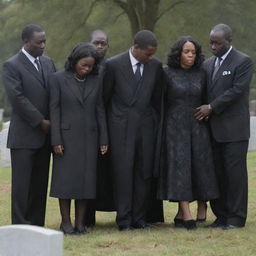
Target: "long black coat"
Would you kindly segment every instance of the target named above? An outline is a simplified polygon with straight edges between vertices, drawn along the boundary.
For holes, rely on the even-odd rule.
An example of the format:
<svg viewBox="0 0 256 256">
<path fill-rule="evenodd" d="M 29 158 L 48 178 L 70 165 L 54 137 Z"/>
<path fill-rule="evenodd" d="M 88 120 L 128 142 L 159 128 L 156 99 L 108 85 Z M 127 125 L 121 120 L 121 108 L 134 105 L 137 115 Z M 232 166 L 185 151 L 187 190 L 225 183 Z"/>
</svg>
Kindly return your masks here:
<svg viewBox="0 0 256 256">
<path fill-rule="evenodd" d="M 143 175 L 145 179 L 153 176 L 154 153 L 154 149 L 161 105 L 161 99 L 162 91 L 161 87 L 162 71 L 162 67 L 161 62 L 154 58 L 149 63 L 145 64 L 143 74 L 143 80 L 138 86 L 130 63 L 129 52 L 125 52 L 106 61 L 106 71 L 104 79 L 104 98 L 108 107 L 108 121 L 111 146 L 112 158 L 117 159 L 119 163 L 117 169 L 121 170 L 125 168 L 130 169 L 131 174 L 133 169 L 136 138 L 140 133 L 142 137 Z"/>
<path fill-rule="evenodd" d="M 105 116 L 105 112 L 102 99 L 101 88 L 101 84 L 99 76 L 90 74 L 87 78 L 85 84 L 85 90 L 83 96 L 79 89 L 77 82 L 71 72 L 62 71 L 53 75 L 50 80 L 51 89 L 50 98 L 50 114 L 52 126 L 51 128 L 52 146 L 57 145 L 64 145 L 64 157 L 54 156 L 53 163 L 53 169 L 51 189 L 51 196 L 66 199 L 92 199 L 96 197 L 96 176 L 97 158 L 100 145 L 104 145 L 108 144 L 107 131 Z"/>
</svg>

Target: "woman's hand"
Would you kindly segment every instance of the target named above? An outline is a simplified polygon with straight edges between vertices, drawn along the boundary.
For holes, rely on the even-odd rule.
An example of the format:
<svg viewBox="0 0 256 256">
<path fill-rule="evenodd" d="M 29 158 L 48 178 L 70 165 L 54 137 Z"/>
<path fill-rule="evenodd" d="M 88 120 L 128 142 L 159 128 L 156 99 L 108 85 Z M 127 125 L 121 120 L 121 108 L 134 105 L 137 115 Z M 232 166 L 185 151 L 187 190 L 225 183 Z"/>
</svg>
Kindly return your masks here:
<svg viewBox="0 0 256 256">
<path fill-rule="evenodd" d="M 100 151 L 102 155 L 106 154 L 108 150 L 108 145 L 101 145 L 100 147 Z"/>
<path fill-rule="evenodd" d="M 64 149 L 63 145 L 57 145 L 53 147 L 54 151 L 55 154 L 59 156 L 63 156 L 64 154 Z"/>
</svg>

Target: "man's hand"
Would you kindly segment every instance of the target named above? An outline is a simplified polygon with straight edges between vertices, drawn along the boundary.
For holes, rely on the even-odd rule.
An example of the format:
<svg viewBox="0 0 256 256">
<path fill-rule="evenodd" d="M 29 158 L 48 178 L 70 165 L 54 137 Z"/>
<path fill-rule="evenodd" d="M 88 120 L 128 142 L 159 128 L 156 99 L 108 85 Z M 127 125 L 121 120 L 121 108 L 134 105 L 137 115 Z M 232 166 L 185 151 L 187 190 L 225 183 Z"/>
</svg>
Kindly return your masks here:
<svg viewBox="0 0 256 256">
<path fill-rule="evenodd" d="M 50 127 L 50 121 L 48 120 L 42 120 L 40 124 L 41 129 L 46 133 L 49 133 Z"/>
<path fill-rule="evenodd" d="M 202 105 L 199 107 L 195 109 L 197 110 L 196 113 L 195 112 L 194 117 L 198 120 L 202 120 L 206 118 L 208 118 L 212 111 L 212 110 L 209 105 Z"/>
<path fill-rule="evenodd" d="M 100 151 L 102 155 L 106 154 L 108 150 L 108 145 L 101 145 L 100 147 Z"/>
<path fill-rule="evenodd" d="M 53 147 L 54 151 L 55 154 L 59 156 L 63 156 L 64 154 L 64 149 L 63 145 L 57 145 Z"/>
</svg>

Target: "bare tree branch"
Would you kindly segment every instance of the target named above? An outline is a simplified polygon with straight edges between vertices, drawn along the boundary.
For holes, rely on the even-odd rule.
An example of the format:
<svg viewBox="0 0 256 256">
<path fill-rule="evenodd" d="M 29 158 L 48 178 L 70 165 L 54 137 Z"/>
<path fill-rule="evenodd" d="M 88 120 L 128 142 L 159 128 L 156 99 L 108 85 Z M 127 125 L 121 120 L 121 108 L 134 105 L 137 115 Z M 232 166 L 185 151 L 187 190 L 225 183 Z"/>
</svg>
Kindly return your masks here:
<svg viewBox="0 0 256 256">
<path fill-rule="evenodd" d="M 157 16 L 155 21 L 157 22 L 164 14 L 168 12 L 172 9 L 177 5 L 184 3 L 186 2 L 183 0 L 182 1 L 178 1 L 172 4 L 167 8 L 164 10 Z"/>
<path fill-rule="evenodd" d="M 125 15 L 125 11 L 123 11 L 117 15 L 116 16 L 114 19 L 113 23 L 116 23 L 120 16 L 121 17 L 124 13 Z"/>
</svg>

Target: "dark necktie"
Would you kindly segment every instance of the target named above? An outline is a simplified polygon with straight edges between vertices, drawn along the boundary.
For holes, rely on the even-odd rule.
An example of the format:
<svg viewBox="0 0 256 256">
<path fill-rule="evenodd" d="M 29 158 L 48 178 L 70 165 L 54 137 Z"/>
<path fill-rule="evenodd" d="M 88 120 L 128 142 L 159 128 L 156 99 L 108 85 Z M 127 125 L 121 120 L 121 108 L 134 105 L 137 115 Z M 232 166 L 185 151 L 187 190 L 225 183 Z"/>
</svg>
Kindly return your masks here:
<svg viewBox="0 0 256 256">
<path fill-rule="evenodd" d="M 141 79 L 141 72 L 140 71 L 141 63 L 138 62 L 136 65 L 137 65 L 137 68 L 135 72 L 135 77 L 138 83 Z"/>
<path fill-rule="evenodd" d="M 36 60 L 34 61 L 37 67 L 38 71 L 42 78 L 43 78 L 42 68 L 39 60 L 38 59 L 34 59 Z"/>
<path fill-rule="evenodd" d="M 213 81 L 215 77 L 218 70 L 219 70 L 222 59 L 223 58 L 218 57 L 216 60 L 216 62 L 213 73 L 212 78 Z"/>
</svg>

